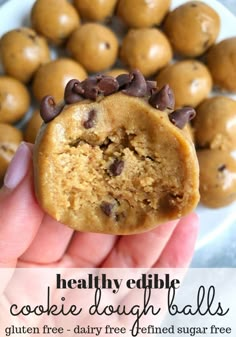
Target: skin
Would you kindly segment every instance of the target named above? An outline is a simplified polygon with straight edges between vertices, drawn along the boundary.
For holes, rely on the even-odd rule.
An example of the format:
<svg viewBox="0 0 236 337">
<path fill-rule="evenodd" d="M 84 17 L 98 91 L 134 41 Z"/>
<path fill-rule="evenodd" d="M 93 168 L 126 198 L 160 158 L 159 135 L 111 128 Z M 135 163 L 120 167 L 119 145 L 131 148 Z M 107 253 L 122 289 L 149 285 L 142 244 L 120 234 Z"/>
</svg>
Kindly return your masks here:
<svg viewBox="0 0 236 337">
<path fill-rule="evenodd" d="M 187 267 L 191 261 L 198 230 L 198 221 L 196 215 L 192 214 L 178 221 L 173 221 L 160 226 L 153 230 L 139 235 L 123 236 L 75 232 L 54 220 L 41 210 L 34 196 L 32 164 L 32 145 L 28 145 L 27 172 L 19 184 L 12 190 L 4 186 L 0 191 L 0 267 L 38 267 L 71 267 L 75 268 L 88 267 L 153 267 L 157 268 L 166 267 Z M 97 253 L 91 255 L 91 250 Z"/>
</svg>

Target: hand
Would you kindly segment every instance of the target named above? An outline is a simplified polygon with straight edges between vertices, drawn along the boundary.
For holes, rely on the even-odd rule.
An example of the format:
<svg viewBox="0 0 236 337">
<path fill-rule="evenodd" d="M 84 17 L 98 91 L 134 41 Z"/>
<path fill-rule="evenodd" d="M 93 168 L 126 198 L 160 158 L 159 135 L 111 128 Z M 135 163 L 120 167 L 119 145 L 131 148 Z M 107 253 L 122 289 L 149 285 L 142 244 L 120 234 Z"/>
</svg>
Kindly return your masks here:
<svg viewBox="0 0 236 337">
<path fill-rule="evenodd" d="M 34 195 L 32 161 L 32 155 L 33 145 L 22 143 L 11 163 L 4 180 L 4 185 L 0 192 L 0 267 L 35 267 L 39 266 L 50 267 L 129 267 L 153 267 L 157 268 L 164 267 L 187 267 L 191 261 L 198 230 L 198 220 L 196 215 L 192 214 L 178 221 L 172 221 L 153 230 L 142 234 L 127 236 L 116 236 L 103 234 L 85 233 L 76 232 L 61 224 L 43 212 L 37 202 Z"/>
</svg>

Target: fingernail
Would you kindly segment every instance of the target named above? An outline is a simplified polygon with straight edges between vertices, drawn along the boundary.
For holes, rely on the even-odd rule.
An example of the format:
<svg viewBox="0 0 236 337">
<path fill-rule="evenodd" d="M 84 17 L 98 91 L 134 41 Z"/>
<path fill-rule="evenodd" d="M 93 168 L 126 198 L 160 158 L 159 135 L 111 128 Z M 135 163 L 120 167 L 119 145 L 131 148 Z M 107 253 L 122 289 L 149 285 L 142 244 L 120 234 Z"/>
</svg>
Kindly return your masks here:
<svg viewBox="0 0 236 337">
<path fill-rule="evenodd" d="M 4 186 L 11 190 L 16 188 L 23 179 L 28 171 L 29 163 L 31 159 L 31 153 L 28 147 L 25 142 L 22 142 L 18 148 L 12 160 L 11 161 L 4 178 Z"/>
</svg>

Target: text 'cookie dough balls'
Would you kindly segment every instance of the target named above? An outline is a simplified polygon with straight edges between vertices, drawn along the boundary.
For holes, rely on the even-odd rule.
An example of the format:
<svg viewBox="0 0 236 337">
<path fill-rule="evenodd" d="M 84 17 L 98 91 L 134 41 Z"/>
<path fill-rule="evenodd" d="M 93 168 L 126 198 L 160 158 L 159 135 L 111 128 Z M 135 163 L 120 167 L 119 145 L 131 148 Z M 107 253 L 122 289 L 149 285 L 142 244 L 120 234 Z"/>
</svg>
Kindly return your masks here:
<svg viewBox="0 0 236 337">
<path fill-rule="evenodd" d="M 25 83 L 29 82 L 34 74 L 41 64 L 47 63 L 50 59 L 50 52 L 47 44 L 45 39 L 37 34 L 34 30 L 29 28 L 23 27 L 21 28 L 12 30 L 3 35 L 0 41 L 0 57 L 5 73 Z"/>
<path fill-rule="evenodd" d="M 87 76 L 85 69 L 79 64 L 75 61 L 68 58 L 61 58 L 52 61 L 40 67 L 35 75 L 32 86 L 33 93 L 36 99 L 39 101 L 46 95 L 52 95 L 57 102 L 63 99 L 65 87 L 69 80 L 75 78 L 81 80 L 85 79 Z"/>
<path fill-rule="evenodd" d="M 30 96 L 28 91 L 26 87 L 19 81 L 11 77 L 7 76 L 0 76 L 0 123 L 13 123 L 17 121 L 23 117 L 29 108 L 30 100 Z"/>
<path fill-rule="evenodd" d="M 236 37 L 232 37 L 224 40 L 220 42 L 211 48 L 207 54 L 207 65 L 212 75 L 214 84 L 220 88 L 226 90 L 233 92 L 236 92 Z"/>
<path fill-rule="evenodd" d="M 208 99 L 202 102 L 197 108 L 197 112 L 196 116 L 194 120 L 194 124 L 195 134 L 197 146 L 202 147 L 214 149 L 231 150 L 236 149 L 236 101 L 227 97 L 223 96 L 217 96 Z"/>
<path fill-rule="evenodd" d="M 190 1 L 180 6 L 168 14 L 164 24 L 164 30 L 170 41 L 174 50 L 181 55 L 191 57 L 195 57 L 202 54 L 215 42 L 220 30 L 220 17 L 216 11 L 205 3 L 198 1 Z"/>
<path fill-rule="evenodd" d="M 4 176 L 9 164 L 15 153 L 19 145 L 23 139 L 22 132 L 18 129 L 8 124 L 2 123 L 0 123 L 0 181 L 2 180 Z"/>
<path fill-rule="evenodd" d="M 43 121 L 40 115 L 39 110 L 35 110 L 32 115 L 26 126 L 24 133 L 24 140 L 28 142 L 33 143 L 35 142 L 36 137 L 41 125 L 42 125 Z"/>
<path fill-rule="evenodd" d="M 189 106 L 195 107 L 204 99 L 208 96 L 212 88 L 212 79 L 210 74 L 206 66 L 202 63 L 198 61 L 194 60 L 182 60 L 184 61 L 179 61 L 163 69 L 158 75 L 156 79 L 158 86 L 161 87 L 168 83 L 174 92 L 175 96 L 176 107 L 186 106 L 191 105 Z"/>
<path fill-rule="evenodd" d="M 154 25 L 159 25 L 168 11 L 170 4 L 171 0 L 119 0 L 117 10 L 117 14 L 129 27 L 136 28 L 141 28 L 150 27 Z"/>
<path fill-rule="evenodd" d="M 77 9 L 81 17 L 86 20 L 91 21 L 103 21 L 108 17 L 112 16 L 114 11 L 115 6 L 118 0 L 75 0 L 73 2 L 74 5 Z"/>
<path fill-rule="evenodd" d="M 80 23 L 79 15 L 74 7 L 66 0 L 36 0 L 32 8 L 31 15 L 31 20 L 33 28 L 40 34 L 47 38 L 51 42 L 58 45 L 62 44 L 79 25 Z"/>
<path fill-rule="evenodd" d="M 165 35 L 159 30 L 155 28 L 142 28 L 138 29 L 131 29 L 124 38 L 121 46 L 120 55 L 121 60 L 131 69 L 139 69 L 146 77 L 150 76 L 154 74 L 160 69 L 165 66 L 169 63 L 172 57 L 172 50 L 170 45 Z"/>
<path fill-rule="evenodd" d="M 194 146 L 183 130 L 179 128 L 186 116 L 185 112 L 178 111 L 169 115 L 166 110 L 161 111 L 151 106 L 157 98 L 156 93 L 148 101 L 139 95 L 147 96 L 148 90 L 146 81 L 138 76 L 136 72 L 116 80 L 109 77 L 90 78 L 82 83 L 72 81 L 67 87 L 65 97 L 67 105 L 58 111 L 51 97 L 46 97 L 41 104 L 41 115 L 45 121 L 40 130 L 34 151 L 35 187 L 38 200 L 43 209 L 53 217 L 76 230 L 120 234 L 130 234 L 146 231 L 166 221 L 180 217 L 189 212 L 195 207 L 199 199 L 198 188 L 198 164 Z M 102 96 L 98 96 L 91 100 L 85 98 L 96 92 L 91 89 L 93 85 L 102 92 Z M 115 92 L 125 80 L 126 85 L 122 92 Z M 76 92 L 83 92 L 84 98 L 78 93 L 76 102 Z M 167 96 L 166 105 L 171 102 Z"/>
<path fill-rule="evenodd" d="M 217 208 L 229 205 L 231 203 L 236 199 L 236 160 L 227 152 L 219 150 L 202 150 L 197 152 L 200 168 L 200 190 L 201 202 L 208 207 Z"/>
<path fill-rule="evenodd" d="M 118 42 L 117 38 L 113 32 L 108 28 L 100 24 L 96 23 L 86 23 L 74 31 L 69 39 L 67 46 L 68 51 L 71 53 L 72 57 L 85 67 L 88 72 L 98 72 L 103 71 L 111 67 L 115 62 L 117 57 L 118 51 Z"/>
</svg>

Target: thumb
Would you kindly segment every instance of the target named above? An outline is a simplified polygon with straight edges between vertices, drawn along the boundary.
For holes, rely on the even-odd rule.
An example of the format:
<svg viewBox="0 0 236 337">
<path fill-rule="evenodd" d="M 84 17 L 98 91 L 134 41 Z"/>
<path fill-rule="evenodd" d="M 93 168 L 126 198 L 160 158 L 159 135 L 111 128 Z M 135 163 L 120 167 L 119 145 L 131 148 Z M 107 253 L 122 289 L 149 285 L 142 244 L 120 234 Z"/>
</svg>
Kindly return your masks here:
<svg viewBox="0 0 236 337">
<path fill-rule="evenodd" d="M 29 246 L 37 232 L 43 217 L 43 213 L 38 205 L 34 195 L 32 165 L 32 145 L 22 142 L 10 164 L 4 179 L 4 185 L 0 192 L 0 267 L 13 267 L 17 264 L 17 259 L 24 253 Z"/>
</svg>

